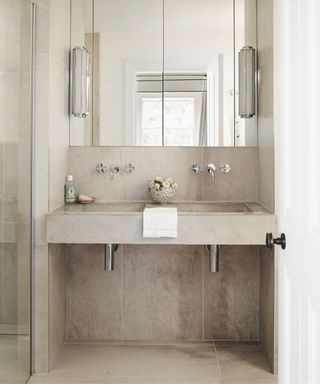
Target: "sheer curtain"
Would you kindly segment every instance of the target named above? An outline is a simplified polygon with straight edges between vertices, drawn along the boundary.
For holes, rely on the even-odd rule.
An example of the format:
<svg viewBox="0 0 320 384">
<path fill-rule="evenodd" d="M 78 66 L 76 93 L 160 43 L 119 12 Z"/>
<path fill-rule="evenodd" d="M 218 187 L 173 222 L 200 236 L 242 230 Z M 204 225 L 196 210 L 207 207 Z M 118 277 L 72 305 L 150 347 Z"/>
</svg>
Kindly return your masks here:
<svg viewBox="0 0 320 384">
<path fill-rule="evenodd" d="M 204 84 L 204 88 L 202 92 L 202 98 L 201 113 L 200 118 L 199 137 L 199 146 L 207 146 L 208 142 L 207 127 L 207 93 L 205 83 Z"/>
</svg>

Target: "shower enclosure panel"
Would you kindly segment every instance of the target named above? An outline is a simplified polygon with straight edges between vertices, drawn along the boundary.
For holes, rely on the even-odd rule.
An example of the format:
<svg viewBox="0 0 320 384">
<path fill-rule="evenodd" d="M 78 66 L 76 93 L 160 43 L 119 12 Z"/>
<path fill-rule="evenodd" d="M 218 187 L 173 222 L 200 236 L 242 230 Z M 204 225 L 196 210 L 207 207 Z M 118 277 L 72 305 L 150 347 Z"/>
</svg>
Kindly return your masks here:
<svg viewBox="0 0 320 384">
<path fill-rule="evenodd" d="M 28 0 L 0 0 L 0 23 L 1 27 L 0 42 L 0 383 L 25 383 L 30 374 L 30 274 L 32 239 L 32 119 L 32 68 L 33 4 Z"/>
</svg>

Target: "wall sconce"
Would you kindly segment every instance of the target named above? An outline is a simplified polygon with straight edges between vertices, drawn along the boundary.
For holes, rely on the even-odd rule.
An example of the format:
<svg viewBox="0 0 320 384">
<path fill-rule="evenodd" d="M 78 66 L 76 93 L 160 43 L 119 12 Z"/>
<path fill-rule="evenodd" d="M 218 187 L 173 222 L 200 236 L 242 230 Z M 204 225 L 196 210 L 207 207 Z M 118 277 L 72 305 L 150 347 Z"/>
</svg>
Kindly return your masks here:
<svg viewBox="0 0 320 384">
<path fill-rule="evenodd" d="M 89 117 L 89 100 L 90 78 L 90 57 L 89 52 L 86 48 L 82 47 L 75 47 L 72 52 L 72 113 L 75 117 L 84 118 Z"/>
<path fill-rule="evenodd" d="M 245 46 L 240 50 L 239 55 L 239 115 L 243 118 L 251 118 L 255 115 L 256 103 L 256 95 L 255 72 L 256 68 L 255 49 L 249 46 Z"/>
</svg>

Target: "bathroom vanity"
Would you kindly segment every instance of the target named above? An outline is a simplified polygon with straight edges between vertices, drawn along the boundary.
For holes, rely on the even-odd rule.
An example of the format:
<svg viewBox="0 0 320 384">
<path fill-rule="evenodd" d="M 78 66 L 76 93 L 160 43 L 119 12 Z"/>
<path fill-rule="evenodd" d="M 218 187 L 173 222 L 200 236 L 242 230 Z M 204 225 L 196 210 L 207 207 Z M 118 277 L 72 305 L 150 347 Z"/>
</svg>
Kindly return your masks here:
<svg viewBox="0 0 320 384">
<path fill-rule="evenodd" d="M 47 218 L 47 242 L 56 243 L 104 244 L 108 243 L 125 244 L 169 244 L 192 245 L 224 244 L 235 245 L 265 245 L 266 232 L 275 232 L 276 224 L 275 216 L 257 203 L 207 202 L 177 202 L 170 204 L 178 207 L 178 238 L 147 239 L 143 237 L 143 212 L 146 202 L 134 202 L 118 202 L 100 203 L 89 205 L 66 205 L 50 213 Z"/>
</svg>

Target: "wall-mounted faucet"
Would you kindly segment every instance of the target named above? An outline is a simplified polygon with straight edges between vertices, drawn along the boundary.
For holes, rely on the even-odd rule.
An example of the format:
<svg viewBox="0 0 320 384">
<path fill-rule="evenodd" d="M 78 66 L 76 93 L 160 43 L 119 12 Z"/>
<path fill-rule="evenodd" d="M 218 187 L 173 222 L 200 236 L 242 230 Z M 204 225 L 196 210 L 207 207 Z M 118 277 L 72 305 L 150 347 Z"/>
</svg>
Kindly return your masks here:
<svg viewBox="0 0 320 384">
<path fill-rule="evenodd" d="M 114 175 L 120 172 L 121 168 L 119 165 L 112 165 L 109 167 L 110 175 L 110 180 L 112 180 L 114 179 Z M 134 164 L 130 162 L 123 167 L 124 172 L 128 174 L 130 174 L 134 172 L 136 167 L 135 166 Z M 105 164 L 101 162 L 96 167 L 96 171 L 101 174 L 105 174 L 108 172 L 108 168 Z"/>
<path fill-rule="evenodd" d="M 212 179 L 215 179 L 216 170 L 216 166 L 213 163 L 209 163 L 207 167 L 207 171 L 209 174 L 210 175 L 214 178 Z"/>
<path fill-rule="evenodd" d="M 120 167 L 117 165 L 111 165 L 110 168 L 110 180 L 113 180 L 114 179 L 114 175 L 120 172 Z"/>
</svg>

